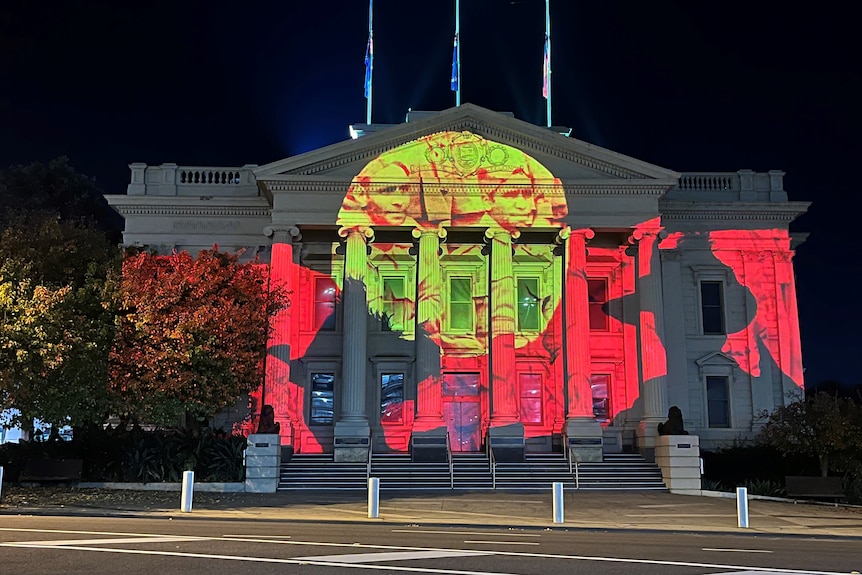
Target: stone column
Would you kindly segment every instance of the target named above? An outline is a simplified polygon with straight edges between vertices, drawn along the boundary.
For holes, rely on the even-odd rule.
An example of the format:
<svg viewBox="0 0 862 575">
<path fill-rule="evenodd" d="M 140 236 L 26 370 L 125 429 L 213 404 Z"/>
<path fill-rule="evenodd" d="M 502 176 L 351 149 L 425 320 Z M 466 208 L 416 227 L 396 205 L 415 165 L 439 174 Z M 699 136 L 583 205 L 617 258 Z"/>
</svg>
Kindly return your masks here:
<svg viewBox="0 0 862 575">
<path fill-rule="evenodd" d="M 489 431 L 495 456 L 498 460 L 507 461 L 524 460 L 524 428 L 519 419 L 518 386 L 515 364 L 515 296 L 512 257 L 512 240 L 520 235 L 518 231 L 512 232 L 500 229 L 488 229 L 485 234 L 491 245 L 491 348 L 490 352 L 491 374 L 491 426 Z"/>
<path fill-rule="evenodd" d="M 366 411 L 367 325 L 368 311 L 365 279 L 367 271 L 367 242 L 373 238 L 373 231 L 369 228 L 341 228 L 339 235 L 346 238 L 346 249 L 342 295 L 343 309 L 343 343 L 340 412 L 334 430 L 334 456 L 336 461 L 365 461 L 370 446 L 370 430 Z"/>
<path fill-rule="evenodd" d="M 639 354 L 641 361 L 641 375 L 642 379 L 641 400 L 643 407 L 643 415 L 638 428 L 639 449 L 651 461 L 654 457 L 658 424 L 666 420 L 667 408 L 667 361 L 664 330 L 664 311 L 661 266 L 658 244 L 661 238 L 659 230 L 635 230 L 629 241 L 637 244 L 637 264 L 638 268 L 636 287 L 640 306 L 639 329 Z"/>
<path fill-rule="evenodd" d="M 442 272 L 439 256 L 439 242 L 446 237 L 446 229 L 414 229 L 413 236 L 419 240 L 419 279 L 417 293 L 417 320 L 418 328 L 416 334 L 417 408 L 414 429 L 423 430 L 444 426 L 442 415 L 442 391 L 440 387 L 441 356 L 440 339 L 442 308 Z"/>
<path fill-rule="evenodd" d="M 602 461 L 602 428 L 594 416 L 592 403 L 588 289 L 586 270 L 586 242 L 595 236 L 591 229 L 562 230 L 557 241 L 567 241 L 568 266 L 565 281 L 565 324 L 564 337 L 565 347 L 567 407 L 566 424 L 567 447 L 582 461 Z"/>
<path fill-rule="evenodd" d="M 446 436 L 446 426 L 443 416 L 441 377 L 441 322 L 443 306 L 442 272 L 439 255 L 440 243 L 446 236 L 446 229 L 415 228 L 412 233 L 419 243 L 418 265 L 419 280 L 417 292 L 416 367 L 416 416 L 413 428 L 413 449 L 412 456 L 414 461 L 447 461 Z"/>
<path fill-rule="evenodd" d="M 680 261 L 682 255 L 679 250 L 661 250 L 661 272 L 662 276 L 663 298 L 665 306 L 665 344 L 667 356 L 668 400 L 670 405 L 677 405 L 682 409 L 684 414 L 689 411 L 689 399 L 687 369 L 687 358 L 685 328 L 685 319 L 683 313 L 683 306 L 678 303 L 683 301 L 682 281 Z"/>
<path fill-rule="evenodd" d="M 272 319 L 272 330 L 268 338 L 265 382 L 262 402 L 273 406 L 276 421 L 280 424 L 281 443 L 292 448 L 294 440 L 294 429 L 290 415 L 292 410 L 301 413 L 303 406 L 293 405 L 292 401 L 297 401 L 297 393 L 291 400 L 290 366 L 293 328 L 292 321 L 292 307 L 288 306 L 278 312 Z M 264 234 L 271 238 L 272 244 L 269 272 L 270 289 L 280 288 L 286 292 L 295 289 L 294 281 L 293 240 L 301 239 L 300 230 L 296 226 L 279 228 L 268 227 L 264 229 Z"/>
</svg>

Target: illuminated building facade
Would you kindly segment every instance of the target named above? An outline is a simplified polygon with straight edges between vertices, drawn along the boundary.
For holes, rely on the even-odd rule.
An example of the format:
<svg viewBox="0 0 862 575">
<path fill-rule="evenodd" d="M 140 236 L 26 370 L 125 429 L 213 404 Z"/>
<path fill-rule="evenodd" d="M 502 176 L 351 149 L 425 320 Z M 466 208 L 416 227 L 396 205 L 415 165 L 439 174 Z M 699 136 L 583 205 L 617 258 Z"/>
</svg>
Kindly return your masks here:
<svg viewBox="0 0 862 575">
<path fill-rule="evenodd" d="M 163 249 L 245 248 L 270 265 L 270 280 L 292 291 L 292 305 L 275 318 L 264 386 L 251 400 L 256 414 L 262 403 L 273 404 L 285 445 L 300 453 L 334 452 L 337 460 L 365 460 L 369 444 L 376 451 L 411 451 L 417 460 L 445 457 L 447 445 L 454 452 L 482 451 L 489 444 L 499 459 L 520 459 L 525 452 L 558 452 L 566 443 L 586 461 L 601 459 L 603 452 L 637 449 L 649 454 L 670 405 L 681 407 L 687 428 L 706 449 L 757 433 L 760 415 L 785 402 L 804 384 L 789 225 L 809 204 L 788 201 L 780 171 L 680 174 L 469 104 L 439 113 L 412 113 L 404 125 L 352 127 L 363 136 L 259 167 L 217 168 L 133 165 L 128 194 L 107 197 L 126 220 L 125 242 Z"/>
</svg>

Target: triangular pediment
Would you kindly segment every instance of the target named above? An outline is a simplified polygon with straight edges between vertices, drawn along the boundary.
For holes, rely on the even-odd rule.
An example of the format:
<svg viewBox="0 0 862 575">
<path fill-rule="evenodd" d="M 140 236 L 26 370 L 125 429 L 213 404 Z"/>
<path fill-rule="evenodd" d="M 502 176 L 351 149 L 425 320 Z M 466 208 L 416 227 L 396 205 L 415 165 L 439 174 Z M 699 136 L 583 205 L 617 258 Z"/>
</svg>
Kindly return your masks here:
<svg viewBox="0 0 862 575">
<path fill-rule="evenodd" d="M 706 366 L 727 367 L 734 367 L 738 364 L 733 358 L 721 352 L 712 352 L 697 359 L 695 362 L 701 369 Z"/>
<path fill-rule="evenodd" d="M 514 147 L 540 162 L 556 177 L 565 183 L 622 181 L 636 186 L 636 182 L 672 186 L 680 178 L 678 173 L 574 138 L 566 137 L 547 128 L 535 125 L 471 104 L 459 106 L 368 134 L 356 140 L 348 140 L 274 162 L 257 168 L 255 174 L 258 181 L 276 180 L 289 180 L 294 178 L 350 181 L 370 162 L 385 152 L 423 137 L 442 132 L 469 132 L 486 140 Z"/>
</svg>

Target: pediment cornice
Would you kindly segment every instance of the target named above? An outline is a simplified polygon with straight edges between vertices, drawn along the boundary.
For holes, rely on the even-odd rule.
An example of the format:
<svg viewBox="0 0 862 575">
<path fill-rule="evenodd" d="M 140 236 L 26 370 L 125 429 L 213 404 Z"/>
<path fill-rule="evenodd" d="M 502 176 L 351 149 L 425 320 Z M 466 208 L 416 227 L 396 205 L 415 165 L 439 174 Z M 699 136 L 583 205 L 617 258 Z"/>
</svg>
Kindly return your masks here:
<svg viewBox="0 0 862 575">
<path fill-rule="evenodd" d="M 678 180 L 680 174 L 573 138 L 568 138 L 547 129 L 470 104 L 464 105 L 364 136 L 357 140 L 348 140 L 262 166 L 255 171 L 256 178 L 265 181 L 276 175 L 316 175 L 354 163 L 367 163 L 387 151 L 427 135 L 444 131 L 470 131 L 480 136 L 518 148 L 531 155 L 543 154 L 586 167 L 612 179 L 645 179 Z"/>
</svg>

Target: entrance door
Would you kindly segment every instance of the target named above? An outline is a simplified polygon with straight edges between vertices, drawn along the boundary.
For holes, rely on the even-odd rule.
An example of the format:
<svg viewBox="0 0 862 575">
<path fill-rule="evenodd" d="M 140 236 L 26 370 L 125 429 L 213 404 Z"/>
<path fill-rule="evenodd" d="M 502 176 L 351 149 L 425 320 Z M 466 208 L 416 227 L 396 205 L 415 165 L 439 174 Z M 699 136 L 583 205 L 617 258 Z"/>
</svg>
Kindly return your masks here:
<svg viewBox="0 0 862 575">
<path fill-rule="evenodd" d="M 449 373 L 443 375 L 443 411 L 447 426 L 451 448 L 453 452 L 475 452 L 480 451 L 481 442 L 480 431 L 481 413 L 479 391 L 479 375 L 474 373 Z"/>
</svg>

